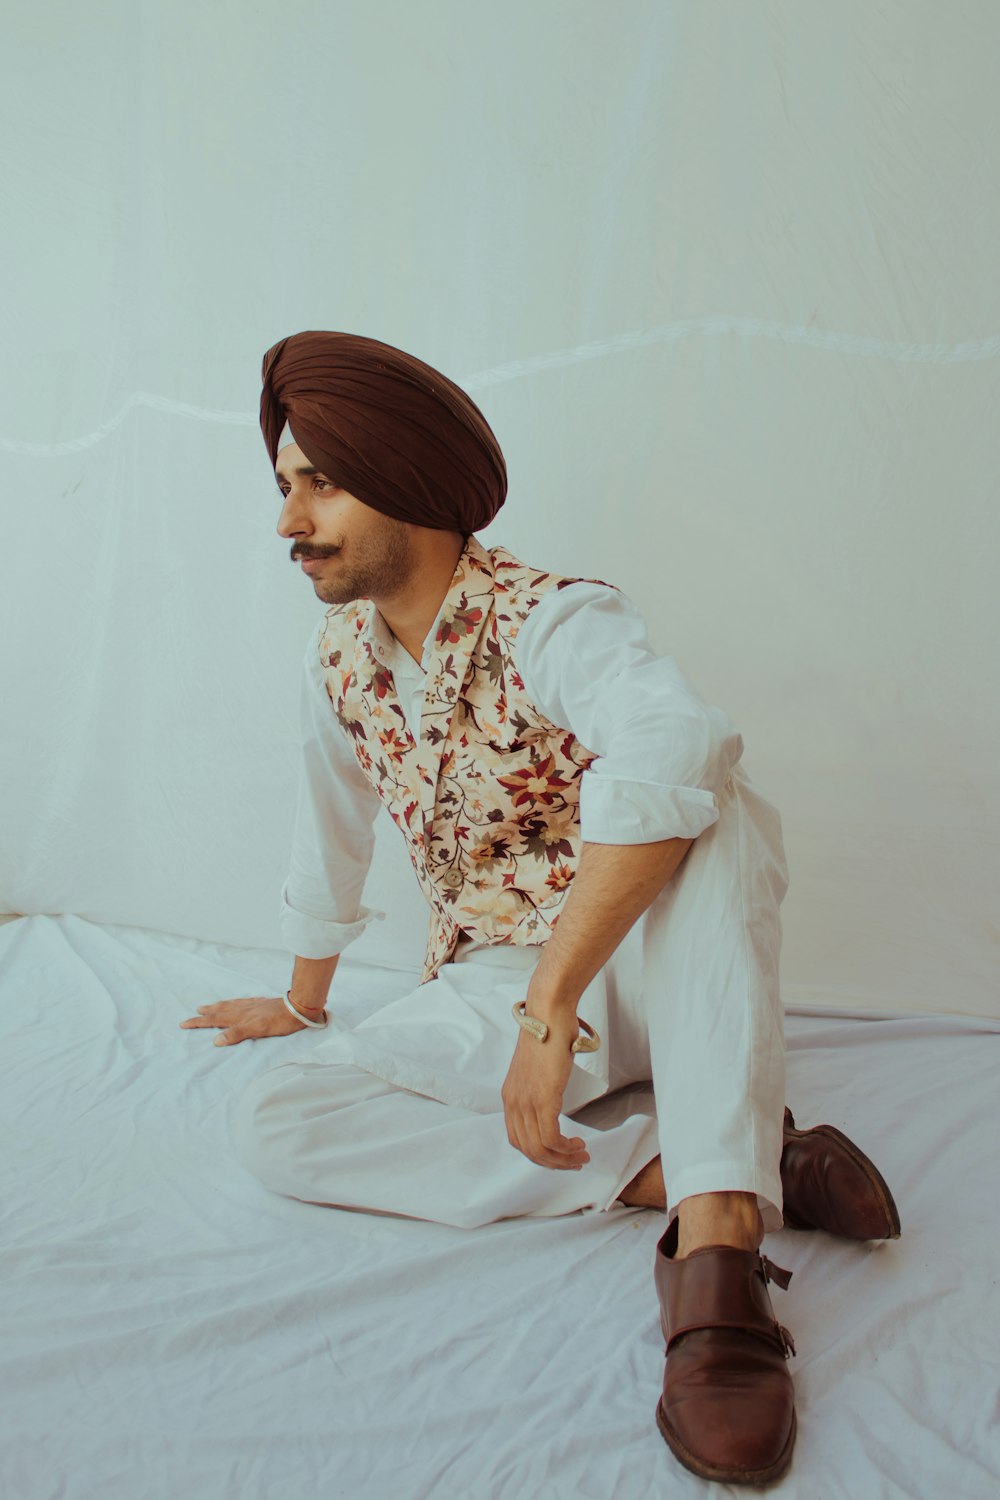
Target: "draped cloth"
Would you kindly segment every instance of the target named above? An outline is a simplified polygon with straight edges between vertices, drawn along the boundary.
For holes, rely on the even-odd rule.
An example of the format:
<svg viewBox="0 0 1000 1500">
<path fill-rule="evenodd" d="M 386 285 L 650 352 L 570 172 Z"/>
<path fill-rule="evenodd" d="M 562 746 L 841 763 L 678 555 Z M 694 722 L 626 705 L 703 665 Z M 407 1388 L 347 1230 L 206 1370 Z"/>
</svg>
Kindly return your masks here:
<svg viewBox="0 0 1000 1500">
<path fill-rule="evenodd" d="M 504 502 L 508 482 L 503 454 L 483 414 L 466 393 L 438 371 L 408 353 L 373 339 L 341 332 L 305 331 L 282 339 L 266 352 L 262 366 L 261 427 L 272 465 L 277 461 L 278 443 L 285 421 L 309 462 L 331 480 L 373 508 L 400 521 L 468 534 L 488 525 Z"/>
</svg>

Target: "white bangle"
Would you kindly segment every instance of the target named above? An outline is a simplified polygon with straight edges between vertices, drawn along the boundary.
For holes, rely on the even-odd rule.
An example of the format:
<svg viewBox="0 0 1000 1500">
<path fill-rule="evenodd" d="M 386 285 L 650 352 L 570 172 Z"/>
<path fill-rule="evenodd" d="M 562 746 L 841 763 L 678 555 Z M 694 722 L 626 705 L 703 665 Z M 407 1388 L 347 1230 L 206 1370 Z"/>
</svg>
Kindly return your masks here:
<svg viewBox="0 0 1000 1500">
<path fill-rule="evenodd" d="M 323 1014 L 323 1019 L 318 1021 L 310 1020 L 294 1007 L 290 999 L 290 990 L 286 995 L 283 1002 L 289 1013 L 308 1027 L 321 1030 L 327 1026 L 329 1018 L 324 1009 Z"/>
<path fill-rule="evenodd" d="M 546 1023 L 537 1018 L 525 1014 L 526 1001 L 519 1001 L 512 1008 L 512 1013 L 521 1028 L 541 1043 L 548 1039 L 550 1029 Z M 575 1019 L 582 1031 L 573 1042 L 569 1050 L 574 1054 L 596 1052 L 600 1048 L 601 1040 L 596 1031 L 578 1015 Z"/>
</svg>

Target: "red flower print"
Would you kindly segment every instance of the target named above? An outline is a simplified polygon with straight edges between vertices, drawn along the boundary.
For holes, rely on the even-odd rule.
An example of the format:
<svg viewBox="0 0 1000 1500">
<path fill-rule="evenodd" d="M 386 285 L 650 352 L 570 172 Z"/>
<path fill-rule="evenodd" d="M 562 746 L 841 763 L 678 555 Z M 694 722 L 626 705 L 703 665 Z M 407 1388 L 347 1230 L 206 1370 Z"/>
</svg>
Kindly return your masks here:
<svg viewBox="0 0 1000 1500">
<path fill-rule="evenodd" d="M 554 757 L 551 753 L 542 760 L 507 776 L 497 777 L 499 784 L 512 793 L 515 806 L 526 806 L 538 801 L 550 807 L 555 801 L 559 792 L 569 787 L 570 783 L 562 778 L 555 769 Z"/>
<path fill-rule="evenodd" d="M 401 762 L 405 747 L 400 741 L 394 727 L 387 730 L 380 730 L 378 737 L 381 744 L 391 759 L 397 764 Z"/>
<path fill-rule="evenodd" d="M 573 878 L 573 871 L 567 864 L 556 864 L 546 878 L 546 885 L 555 891 L 565 890 L 570 884 Z"/>
<path fill-rule="evenodd" d="M 453 611 L 447 611 L 438 629 L 435 642 L 440 645 L 459 643 L 463 638 L 472 635 L 483 619 L 483 610 L 480 606 L 473 608 L 457 608 Z"/>
</svg>

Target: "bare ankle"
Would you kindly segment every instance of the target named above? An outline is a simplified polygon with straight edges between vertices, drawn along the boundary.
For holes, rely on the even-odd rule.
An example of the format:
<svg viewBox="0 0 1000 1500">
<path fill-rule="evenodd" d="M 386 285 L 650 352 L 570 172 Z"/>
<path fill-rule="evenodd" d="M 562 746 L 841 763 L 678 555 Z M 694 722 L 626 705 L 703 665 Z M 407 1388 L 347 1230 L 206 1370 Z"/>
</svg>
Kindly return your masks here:
<svg viewBox="0 0 1000 1500">
<path fill-rule="evenodd" d="M 666 1205 L 664 1184 L 660 1157 L 658 1156 L 645 1166 L 639 1172 L 623 1190 L 619 1196 L 621 1202 L 628 1206 L 659 1209 L 665 1209 Z"/>
<path fill-rule="evenodd" d="M 711 1245 L 724 1245 L 744 1250 L 756 1250 L 763 1237 L 763 1223 L 757 1205 L 756 1195 L 749 1193 L 726 1192 L 695 1195 L 681 1201 L 678 1211 L 678 1235 L 677 1258 L 684 1258 L 695 1250 Z"/>
</svg>

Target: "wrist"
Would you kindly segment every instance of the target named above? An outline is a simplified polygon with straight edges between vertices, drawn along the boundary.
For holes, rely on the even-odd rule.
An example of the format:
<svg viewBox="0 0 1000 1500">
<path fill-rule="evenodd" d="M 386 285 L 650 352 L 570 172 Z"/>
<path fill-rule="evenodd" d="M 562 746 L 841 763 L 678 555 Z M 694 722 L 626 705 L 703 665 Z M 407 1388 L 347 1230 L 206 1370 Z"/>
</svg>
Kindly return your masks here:
<svg viewBox="0 0 1000 1500">
<path fill-rule="evenodd" d="M 327 1026 L 329 1018 L 324 1009 L 320 1011 L 307 1011 L 296 1006 L 291 999 L 291 992 L 287 991 L 281 1003 L 291 1016 L 305 1026 L 314 1029 L 321 1029 Z"/>
<path fill-rule="evenodd" d="M 314 960 L 296 956 L 288 991 L 295 1007 L 310 1018 L 323 1016 L 333 976 L 338 962 L 338 956 Z"/>
<path fill-rule="evenodd" d="M 544 985 L 529 984 L 526 994 L 525 1003 L 526 1013 L 550 1023 L 576 1021 L 579 996 L 572 992 Z"/>
<path fill-rule="evenodd" d="M 325 1004 L 317 1005 L 314 1003 L 306 1003 L 298 998 L 292 990 L 287 992 L 287 998 L 296 1010 L 302 1011 L 310 1015 L 319 1015 L 323 1013 L 325 1009 Z"/>
</svg>

